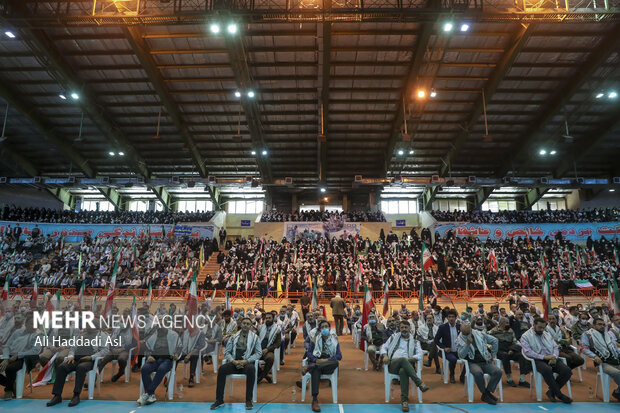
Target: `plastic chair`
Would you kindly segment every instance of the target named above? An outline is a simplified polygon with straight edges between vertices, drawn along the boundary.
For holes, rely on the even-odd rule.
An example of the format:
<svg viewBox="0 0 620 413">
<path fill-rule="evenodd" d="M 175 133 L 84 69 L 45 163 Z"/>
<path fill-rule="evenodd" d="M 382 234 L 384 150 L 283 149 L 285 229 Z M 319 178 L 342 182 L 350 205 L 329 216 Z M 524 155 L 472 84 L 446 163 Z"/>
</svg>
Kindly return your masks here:
<svg viewBox="0 0 620 413">
<path fill-rule="evenodd" d="M 465 378 L 464 387 L 465 393 L 468 397 L 468 402 L 473 404 L 474 394 L 474 389 L 475 385 L 474 378 L 473 374 L 471 374 L 468 360 L 462 359 L 465 369 Z M 499 393 L 500 397 L 500 402 L 503 402 L 503 389 L 502 380 L 500 379 L 498 386 Z M 499 359 L 495 358 L 494 361 L 495 365 L 502 371 L 502 364 Z M 485 383 L 487 383 L 490 378 L 489 374 L 484 374 Z"/>
<path fill-rule="evenodd" d="M 389 373 L 388 366 L 387 364 L 384 364 L 384 375 L 385 397 L 385 402 L 388 404 L 391 396 L 391 383 L 393 379 L 400 380 L 400 376 L 396 374 Z M 422 369 L 423 361 L 421 360 L 416 362 L 416 373 L 421 380 L 422 378 Z M 418 403 L 423 403 L 423 394 L 419 388 L 417 388 Z M 414 393 L 415 383 L 411 382 L 413 383 L 410 387 L 412 397 Z M 423 352 L 425 355 L 429 353 L 425 349 Z"/>
<path fill-rule="evenodd" d="M 333 403 L 336 404 L 338 403 L 338 376 L 339 368 L 337 367 L 332 374 L 322 374 L 320 377 L 321 380 L 329 380 L 331 384 L 332 395 Z M 304 402 L 307 388 L 308 381 L 310 381 L 311 377 L 310 371 L 302 376 L 301 402 Z M 302 359 L 302 367 L 307 366 L 307 359 Z"/>
<path fill-rule="evenodd" d="M 525 359 L 531 362 L 532 371 L 530 374 L 530 379 L 531 383 L 530 390 L 530 398 L 534 387 L 536 388 L 536 398 L 538 402 L 542 401 L 542 385 L 543 379 L 542 374 L 538 373 L 534 359 L 532 359 L 526 356 L 522 349 L 522 353 Z M 570 379 L 566 384 L 568 391 L 569 395 L 572 399 L 571 381 L 570 383 Z M 561 357 L 559 359 L 566 363 L 566 359 Z M 558 376 L 554 372 L 554 377 Z"/>
<path fill-rule="evenodd" d="M 579 382 L 583 382 L 582 371 L 582 366 L 578 366 L 577 369 L 578 376 L 579 378 Z M 584 362 L 583 367 L 585 371 L 588 357 L 584 357 Z M 575 346 L 571 345 L 571 348 L 574 350 L 572 351 L 578 352 L 578 350 Z"/>
<path fill-rule="evenodd" d="M 597 374 L 595 388 L 595 395 L 597 395 L 598 397 L 599 382 L 600 380 L 603 400 L 606 404 L 610 402 L 610 391 L 611 377 L 603 371 L 603 367 L 602 364 L 597 367 Z"/>
<path fill-rule="evenodd" d="M 22 399 L 23 395 L 24 384 L 25 376 L 27 368 L 25 360 L 24 360 L 22 368 L 17 372 L 16 379 L 16 390 L 15 394 L 17 399 Z M 32 375 L 29 371 L 30 388 L 30 392 L 33 393 L 32 382 Z"/>
<path fill-rule="evenodd" d="M 167 390 L 168 400 L 173 400 L 173 397 L 175 385 L 175 376 L 177 364 L 176 360 L 173 360 L 172 366 L 170 371 L 164 376 L 168 381 L 167 386 Z M 141 396 L 143 393 L 143 383 L 142 378 L 140 378 L 140 384 L 139 395 Z M 142 366 L 145 364 L 147 357 L 143 357 Z M 154 371 L 151 375 L 152 376 L 156 375 Z M 141 377 L 141 373 L 140 376 Z"/>
<path fill-rule="evenodd" d="M 233 392 L 233 379 L 246 379 L 246 374 L 231 374 L 226 376 L 226 386 L 228 386 L 230 381 L 230 396 Z M 257 401 L 257 382 L 258 370 L 259 360 L 254 361 L 255 369 L 255 375 L 253 387 L 253 402 L 256 403 Z M 228 362 L 224 359 L 222 365 L 226 364 Z M 223 392 L 225 393 L 226 388 Z"/>
<path fill-rule="evenodd" d="M 272 380 L 273 384 L 277 384 L 277 371 L 279 370 L 280 360 L 280 348 L 278 348 L 274 350 L 274 361 L 273 365 L 271 369 L 272 375 Z M 260 360 L 259 361 L 259 365 L 264 365 L 265 363 L 264 361 Z"/>
<path fill-rule="evenodd" d="M 92 369 L 88 371 L 86 376 L 88 383 L 88 399 L 91 400 L 94 398 L 94 386 L 97 385 L 98 390 L 98 394 L 100 394 L 100 386 L 101 380 L 97 377 L 99 374 L 98 367 L 97 369 L 98 362 L 102 357 L 95 357 L 93 361 L 94 361 Z M 76 374 L 75 370 L 67 375 L 67 380 L 70 375 L 74 375 Z M 68 358 L 66 357 L 63 359 L 65 360 Z"/>
<path fill-rule="evenodd" d="M 356 328 L 355 323 L 352 327 L 352 337 L 354 346 L 357 348 L 359 347 L 360 335 L 360 331 Z"/>
<path fill-rule="evenodd" d="M 134 347 L 129 350 L 128 355 L 127 364 L 125 368 L 124 375 L 126 384 L 130 379 L 131 369 L 131 362 L 133 351 L 137 348 L 135 347 Z M 100 374 L 100 382 L 104 382 L 105 372 L 105 367 L 104 365 Z M 112 360 L 111 363 L 115 363 L 118 364 L 118 360 Z M 112 371 L 112 375 L 114 371 L 114 369 L 113 368 Z"/>
<path fill-rule="evenodd" d="M 442 373 L 444 381 L 444 385 L 449 383 L 449 362 L 446 358 L 445 351 L 444 349 L 438 346 L 437 347 L 438 351 L 440 352 L 442 361 L 441 365 Z M 457 363 L 458 364 L 463 364 L 463 360 L 459 359 L 458 358 Z"/>
<path fill-rule="evenodd" d="M 195 377 L 196 383 L 200 383 L 200 378 L 202 374 L 203 353 L 204 353 L 209 344 L 207 343 L 203 348 L 199 350 L 198 356 L 198 360 L 195 372 Z M 214 373 L 217 373 L 219 343 L 216 341 L 214 350 L 210 353 L 205 355 L 211 358 L 212 362 L 214 371 Z M 184 378 L 187 377 L 186 371 L 184 371 Z M 187 364 L 185 369 L 187 371 Z"/>
</svg>

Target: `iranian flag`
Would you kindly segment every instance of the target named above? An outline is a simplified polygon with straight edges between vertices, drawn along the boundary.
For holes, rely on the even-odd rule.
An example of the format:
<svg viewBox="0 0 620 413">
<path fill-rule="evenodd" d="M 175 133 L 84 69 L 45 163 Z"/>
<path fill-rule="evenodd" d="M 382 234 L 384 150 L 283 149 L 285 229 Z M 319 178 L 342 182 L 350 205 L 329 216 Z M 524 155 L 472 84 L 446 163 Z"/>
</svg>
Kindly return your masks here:
<svg viewBox="0 0 620 413">
<path fill-rule="evenodd" d="M 368 286 L 365 286 L 364 292 L 363 309 L 361 327 L 361 331 L 364 331 L 365 325 L 368 324 L 368 317 L 370 313 L 371 308 L 373 307 L 373 303 L 371 291 L 369 290 Z M 364 343 L 361 339 L 359 346 L 360 350 L 364 351 Z"/>
<path fill-rule="evenodd" d="M 433 275 L 431 273 L 432 291 L 433 295 L 435 299 L 439 297 L 439 292 L 435 282 L 434 279 Z"/>
<path fill-rule="evenodd" d="M 561 271 L 560 263 L 558 260 L 557 265 L 557 272 L 559 280 L 562 280 L 563 279 Z"/>
<path fill-rule="evenodd" d="M 79 259 L 78 264 L 78 276 L 81 276 L 82 257 L 82 252 L 80 251 Z"/>
<path fill-rule="evenodd" d="M 9 283 L 9 275 L 7 274 L 5 278 L 5 282 L 4 287 L 2 291 L 0 303 L 0 312 L 1 312 L 3 316 L 5 312 L 8 307 L 8 303 Z"/>
<path fill-rule="evenodd" d="M 577 287 L 580 288 L 594 288 L 594 286 L 587 280 L 575 280 L 574 282 Z"/>
<path fill-rule="evenodd" d="M 149 281 L 148 292 L 146 302 L 149 309 L 152 303 L 152 285 L 151 281 Z"/>
<path fill-rule="evenodd" d="M 616 248 L 614 246 L 613 256 L 616 267 L 620 267 L 620 257 Z"/>
<path fill-rule="evenodd" d="M 419 310 L 422 311 L 423 311 L 424 303 L 423 305 L 424 291 L 423 287 L 424 281 L 424 275 L 422 275 L 422 279 L 420 283 L 419 302 Z"/>
<path fill-rule="evenodd" d="M 46 308 L 47 311 L 56 311 L 60 310 L 60 301 L 61 299 L 60 294 L 60 290 L 57 290 L 56 294 L 52 296 L 51 296 L 47 303 Z"/>
<path fill-rule="evenodd" d="M 38 305 L 38 281 L 36 275 L 34 278 L 34 284 L 32 296 L 31 301 L 32 301 L 32 305 L 36 308 Z"/>
<path fill-rule="evenodd" d="M 548 316 L 551 311 L 551 292 L 549 282 L 549 274 L 548 272 L 543 282 L 542 295 L 542 303 L 544 311 L 544 318 L 547 322 Z"/>
<path fill-rule="evenodd" d="M 434 265 L 434 261 L 429 249 L 428 248 L 424 242 L 422 244 L 422 261 L 423 271 L 427 271 Z"/>
<path fill-rule="evenodd" d="M 27 388 L 34 387 L 42 386 L 47 384 L 51 379 L 53 374 L 54 368 L 54 362 L 58 355 L 58 353 L 55 353 L 45 366 L 40 370 L 35 380 L 32 384 L 27 385 Z"/>
<path fill-rule="evenodd" d="M 498 268 L 496 256 L 495 254 L 494 249 L 490 249 L 489 253 L 487 258 L 489 262 L 489 269 L 492 270 L 497 271 Z"/>
<path fill-rule="evenodd" d="M 195 324 L 195 319 L 198 312 L 197 303 L 197 292 L 196 275 L 196 271 L 194 271 L 189 289 L 187 301 L 186 305 L 187 309 L 187 316 L 191 321 L 187 328 L 191 337 L 195 336 L 199 331 Z"/>
<path fill-rule="evenodd" d="M 83 303 L 83 299 L 85 288 L 85 281 L 83 280 L 78 294 L 77 305 L 80 308 L 82 308 Z"/>
<path fill-rule="evenodd" d="M 511 276 L 509 267 L 506 263 L 505 268 L 505 274 L 508 281 L 510 283 L 511 280 Z"/>
<path fill-rule="evenodd" d="M 484 274 L 481 274 L 482 281 L 483 285 L 483 289 L 484 291 L 488 291 L 488 287 L 486 282 L 486 278 L 485 278 Z"/>
<path fill-rule="evenodd" d="M 318 294 L 317 290 L 316 283 L 313 283 L 312 286 L 312 294 L 311 307 L 310 307 L 312 311 L 316 311 L 319 309 L 318 302 Z"/>
<path fill-rule="evenodd" d="M 361 262 L 360 261 L 358 268 L 357 277 L 356 275 L 355 284 L 355 292 L 359 292 L 360 285 L 362 280 L 363 267 Z"/>
<path fill-rule="evenodd" d="M 134 294 L 131 310 L 131 318 L 132 322 L 131 326 L 133 338 L 137 341 L 137 346 L 133 354 L 131 362 L 132 366 L 136 363 L 138 355 L 140 351 L 140 340 L 138 328 L 136 298 Z"/>
<path fill-rule="evenodd" d="M 389 293 L 388 282 L 384 278 L 383 304 L 383 306 L 382 313 L 384 317 L 388 312 L 389 310 Z"/>
<path fill-rule="evenodd" d="M 225 310 L 231 310 L 232 312 L 232 305 L 227 293 L 227 290 L 225 293 Z"/>
<path fill-rule="evenodd" d="M 610 274 L 610 277 L 608 281 L 608 299 L 609 307 L 613 309 L 614 314 L 620 314 L 620 296 L 617 283 L 615 278 Z"/>
<path fill-rule="evenodd" d="M 118 270 L 118 257 L 120 253 L 120 247 L 114 259 L 114 265 L 111 279 L 109 283 L 108 291 L 104 311 L 104 317 L 107 317 L 111 315 L 112 310 L 114 302 L 115 289 L 116 277 Z"/>
</svg>

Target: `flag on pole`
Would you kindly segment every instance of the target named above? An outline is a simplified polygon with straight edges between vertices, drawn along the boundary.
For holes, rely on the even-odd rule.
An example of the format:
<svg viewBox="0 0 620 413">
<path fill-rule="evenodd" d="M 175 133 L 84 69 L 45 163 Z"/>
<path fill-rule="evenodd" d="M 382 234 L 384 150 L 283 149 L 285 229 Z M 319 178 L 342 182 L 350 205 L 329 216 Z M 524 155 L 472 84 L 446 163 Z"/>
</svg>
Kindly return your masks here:
<svg viewBox="0 0 620 413">
<path fill-rule="evenodd" d="M 80 308 L 82 308 L 83 303 L 83 299 L 85 288 L 85 281 L 83 280 L 81 284 L 80 289 L 78 294 L 77 305 Z"/>
<path fill-rule="evenodd" d="M 506 264 L 505 267 L 505 274 L 509 283 L 510 283 L 511 279 L 510 269 L 509 268 L 508 264 Z"/>
<path fill-rule="evenodd" d="M 548 317 L 551 312 L 551 294 L 549 282 L 549 273 L 547 273 L 543 282 L 542 297 L 542 302 L 544 313 L 544 318 L 547 322 Z"/>
<path fill-rule="evenodd" d="M 58 291 L 52 296 L 50 298 L 47 303 L 46 308 L 47 311 L 56 311 L 60 310 L 60 302 L 61 298 L 60 295 L 60 290 L 56 290 Z"/>
<path fill-rule="evenodd" d="M 619 256 L 617 248 L 614 247 L 613 256 L 616 267 L 620 267 L 620 256 Z"/>
<path fill-rule="evenodd" d="M 422 274 L 422 278 L 420 283 L 419 302 L 419 310 L 422 311 L 423 311 L 424 305 L 423 300 L 424 302 L 424 290 L 423 286 L 424 282 L 424 274 Z"/>
<path fill-rule="evenodd" d="M 33 305 L 35 308 L 38 307 L 38 281 L 36 275 L 34 278 L 34 283 L 33 292 L 31 300 Z"/>
<path fill-rule="evenodd" d="M 426 243 L 422 242 L 422 263 L 423 271 L 427 271 L 434 265 L 434 261 L 429 249 L 427 248 Z"/>
<path fill-rule="evenodd" d="M 78 263 L 78 276 L 80 276 L 82 275 L 81 271 L 82 263 L 82 253 L 80 250 L 80 253 Z"/>
<path fill-rule="evenodd" d="M 497 271 L 498 268 L 496 256 L 494 251 L 495 250 L 491 248 L 489 251 L 488 257 L 487 258 L 489 262 L 489 269 L 495 271 Z"/>
<path fill-rule="evenodd" d="M 138 328 L 136 298 L 134 294 L 131 310 L 131 318 L 132 322 L 131 326 L 132 332 L 132 337 L 137 341 L 137 346 L 133 353 L 132 361 L 130 360 L 132 366 L 134 366 L 137 361 L 138 356 L 140 352 L 140 340 Z"/>
<path fill-rule="evenodd" d="M 488 288 L 484 274 L 483 272 L 481 275 L 483 285 L 483 289 L 484 291 L 488 291 Z M 480 274 L 480 272 L 478 269 L 478 273 Z"/>
<path fill-rule="evenodd" d="M 59 353 L 55 353 L 43 368 L 39 372 L 35 380 L 32 385 L 28 384 L 26 388 L 42 386 L 47 384 L 51 380 L 54 370 L 53 366 L 56 359 Z"/>
<path fill-rule="evenodd" d="M 187 307 L 187 315 L 190 320 L 190 324 L 186 327 L 189 332 L 190 337 L 195 336 L 199 331 L 196 325 L 196 317 L 198 312 L 197 303 L 197 294 L 196 273 L 196 269 L 194 271 L 189 289 L 187 301 L 186 305 Z"/>
<path fill-rule="evenodd" d="M 120 247 L 114 260 L 114 266 L 111 279 L 109 283 L 108 291 L 104 311 L 104 317 L 110 316 L 112 311 L 114 299 L 115 291 L 116 276 L 118 271 L 118 257 L 120 253 Z"/>
<path fill-rule="evenodd" d="M 384 283 L 383 300 L 383 306 L 382 313 L 385 317 L 389 310 L 389 292 L 388 283 L 386 279 L 383 280 Z"/>
<path fill-rule="evenodd" d="M 318 293 L 316 283 L 313 283 L 312 286 L 312 292 L 311 309 L 312 311 L 316 311 L 319 309 L 318 302 Z"/>
<path fill-rule="evenodd" d="M 614 314 L 620 314 L 620 296 L 617 283 L 615 278 L 610 274 L 608 282 L 608 295 L 609 307 L 613 309 Z"/>
<path fill-rule="evenodd" d="M 152 285 L 150 280 L 149 282 L 148 291 L 147 296 L 146 303 L 149 309 L 152 303 Z"/>
<path fill-rule="evenodd" d="M 561 271 L 560 263 L 558 259 L 557 266 L 557 272 L 559 280 L 562 280 L 563 279 Z"/>
<path fill-rule="evenodd" d="M 229 310 L 232 311 L 232 305 L 227 293 L 227 290 L 225 293 L 225 310 Z"/>
<path fill-rule="evenodd" d="M 7 274 L 5 278 L 5 282 L 4 287 L 2 291 L 0 307 L 0 312 L 4 315 L 8 307 L 8 303 L 9 283 L 9 275 Z"/>
<path fill-rule="evenodd" d="M 368 287 L 369 286 L 365 286 L 364 293 L 363 309 L 361 327 L 361 331 L 364 331 L 365 325 L 368 324 L 368 320 L 371 308 L 373 307 L 372 295 Z M 364 351 L 364 341 L 360 340 L 359 346 L 360 350 Z"/>
<path fill-rule="evenodd" d="M 278 273 L 277 278 L 276 287 L 277 295 L 278 299 L 282 294 L 282 288 L 281 277 L 281 273 Z"/>
<path fill-rule="evenodd" d="M 435 300 L 436 299 L 439 297 L 439 292 L 435 282 L 434 279 L 433 275 L 431 273 L 432 288 L 432 292 Z"/>
</svg>

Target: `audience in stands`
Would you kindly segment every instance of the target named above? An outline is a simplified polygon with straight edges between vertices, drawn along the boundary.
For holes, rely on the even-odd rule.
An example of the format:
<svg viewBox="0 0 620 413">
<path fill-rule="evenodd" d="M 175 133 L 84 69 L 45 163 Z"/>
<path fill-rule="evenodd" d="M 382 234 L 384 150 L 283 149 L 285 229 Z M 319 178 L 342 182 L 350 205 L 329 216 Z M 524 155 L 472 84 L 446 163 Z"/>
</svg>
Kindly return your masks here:
<svg viewBox="0 0 620 413">
<path fill-rule="evenodd" d="M 134 211 L 83 211 L 77 212 L 70 210 L 56 210 L 45 208 L 22 208 L 12 205 L 4 207 L 0 218 L 5 221 L 56 223 L 89 224 L 173 224 L 181 222 L 205 222 L 210 220 L 214 216 L 214 211 L 200 212 L 175 212 L 153 211 L 140 212 Z"/>
<path fill-rule="evenodd" d="M 323 212 L 312 210 L 308 211 L 299 211 L 292 214 L 288 213 L 272 211 L 273 212 L 264 212 L 261 218 L 261 222 L 285 222 L 289 221 L 302 222 L 324 222 L 332 220 L 340 220 L 346 222 L 385 222 L 386 220 L 382 212 L 373 212 L 355 211 L 343 212 L 327 211 Z"/>
<path fill-rule="evenodd" d="M 430 211 L 434 218 L 439 221 L 465 221 L 473 223 L 574 223 L 601 222 L 620 221 L 620 208 L 607 208 L 603 209 L 547 210 L 532 211 L 526 210 L 502 211 L 496 212 L 476 210 L 468 211 Z"/>
</svg>

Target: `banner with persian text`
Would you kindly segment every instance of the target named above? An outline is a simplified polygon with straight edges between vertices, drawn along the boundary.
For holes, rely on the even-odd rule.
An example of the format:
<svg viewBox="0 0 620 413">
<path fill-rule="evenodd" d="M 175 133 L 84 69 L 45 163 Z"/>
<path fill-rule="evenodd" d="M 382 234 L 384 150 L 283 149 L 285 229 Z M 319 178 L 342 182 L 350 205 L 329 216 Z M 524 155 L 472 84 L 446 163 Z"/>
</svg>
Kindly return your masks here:
<svg viewBox="0 0 620 413">
<path fill-rule="evenodd" d="M 283 235 L 287 240 L 292 241 L 299 238 L 315 239 L 321 236 L 331 238 L 336 238 L 360 235 L 361 224 L 358 222 L 345 222 L 338 220 L 331 220 L 326 222 L 285 222 Z"/>
<path fill-rule="evenodd" d="M 214 225 L 193 225 L 179 224 L 176 226 L 168 224 L 163 225 L 155 224 L 80 224 L 32 223 L 0 221 L 0 233 L 11 232 L 18 226 L 23 230 L 19 239 L 24 240 L 31 235 L 33 229 L 37 224 L 42 236 L 46 237 L 49 235 L 53 238 L 64 236 L 67 242 L 76 242 L 81 241 L 85 234 L 93 238 L 98 237 L 149 237 L 162 238 L 162 231 L 167 236 L 187 236 L 193 238 L 212 238 L 214 231 Z"/>
<path fill-rule="evenodd" d="M 451 231 L 460 237 L 475 236 L 484 240 L 489 239 L 496 240 L 504 238 L 523 237 L 529 236 L 534 238 L 555 237 L 558 233 L 562 234 L 563 238 L 573 241 L 586 241 L 589 236 L 593 239 L 599 239 L 603 237 L 608 239 L 620 236 L 620 222 L 584 223 L 512 224 L 481 224 L 466 222 L 439 222 L 434 225 L 434 231 L 439 233 L 443 237 L 449 231 Z"/>
</svg>

